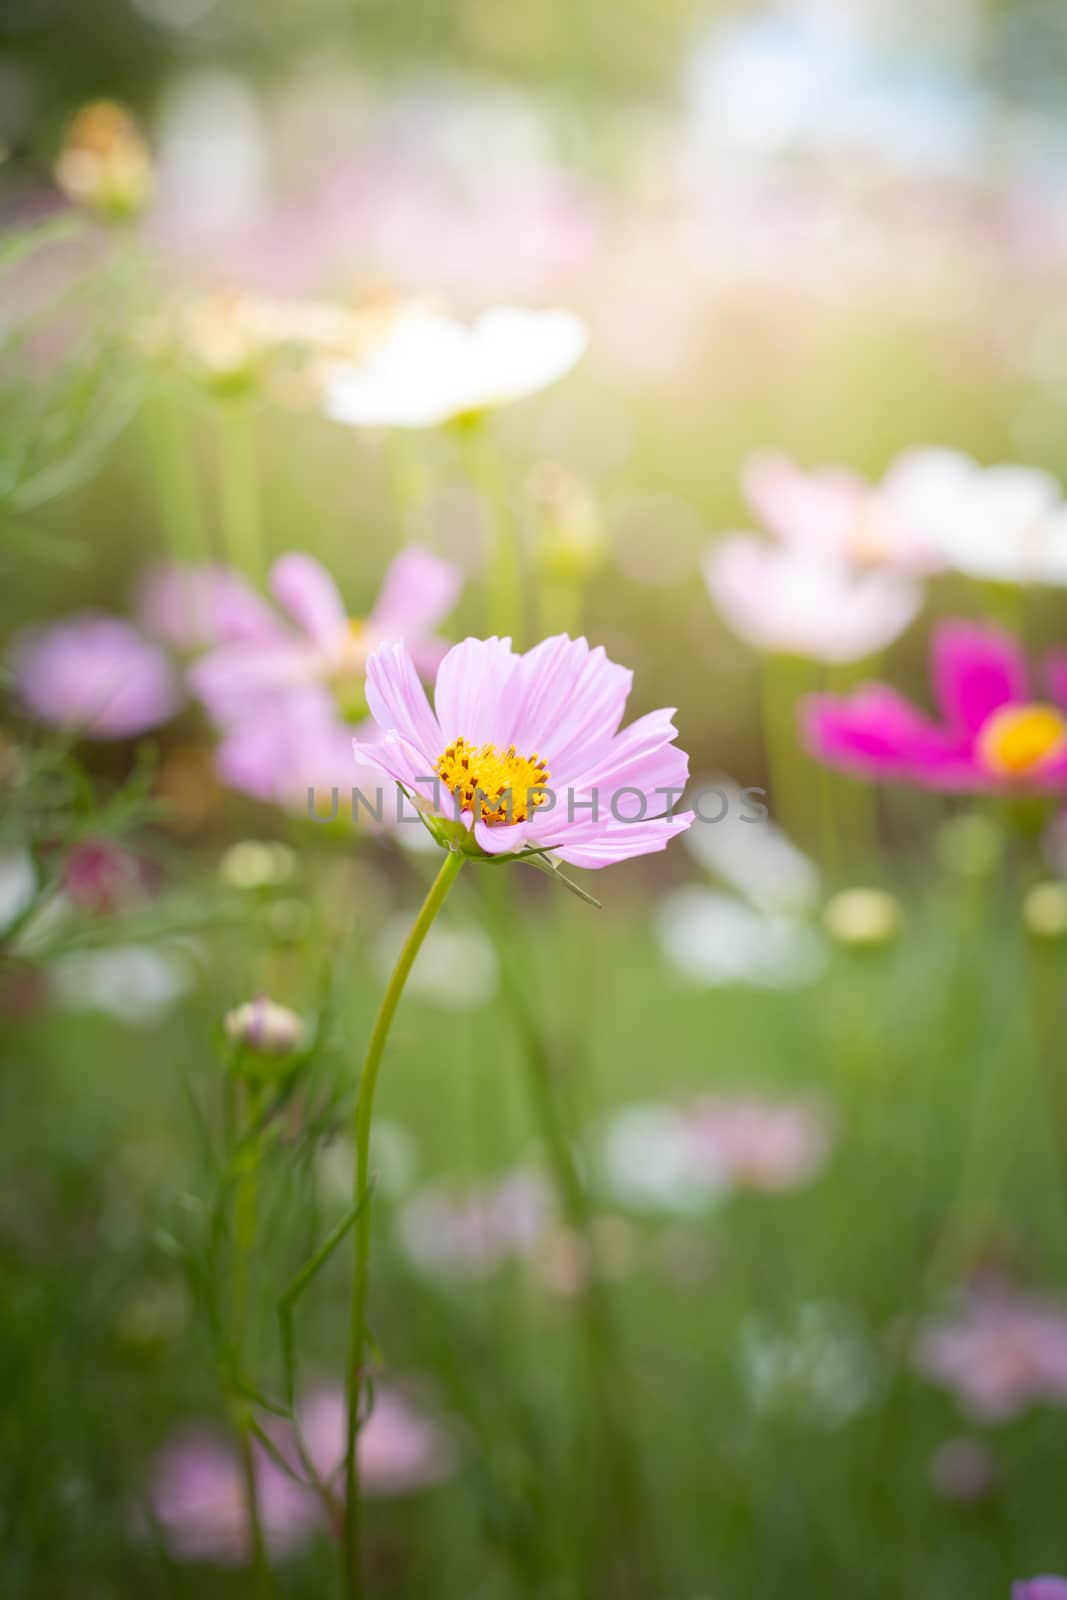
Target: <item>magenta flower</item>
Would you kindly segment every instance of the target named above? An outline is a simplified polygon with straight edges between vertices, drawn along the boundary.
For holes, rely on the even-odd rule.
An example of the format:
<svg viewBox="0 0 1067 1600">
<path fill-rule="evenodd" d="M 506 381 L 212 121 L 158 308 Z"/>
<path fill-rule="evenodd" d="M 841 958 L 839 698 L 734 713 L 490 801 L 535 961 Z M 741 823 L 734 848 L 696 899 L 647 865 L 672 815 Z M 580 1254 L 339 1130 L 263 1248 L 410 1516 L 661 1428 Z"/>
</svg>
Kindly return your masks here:
<svg viewBox="0 0 1067 1600">
<path fill-rule="evenodd" d="M 547 639 L 523 655 L 513 652 L 509 638 L 469 639 L 451 649 L 438 669 L 432 710 L 407 647 L 393 644 L 377 651 L 368 662 L 366 694 L 371 714 L 386 737 L 378 744 L 355 743 L 356 758 L 381 769 L 452 831 L 434 827 L 442 842 L 491 855 L 550 851 L 577 867 L 600 868 L 629 857 L 661 850 L 692 822 L 692 813 L 672 813 L 688 779 L 688 759 L 676 745 L 672 709 L 654 711 L 619 731 L 633 676 L 585 641 L 562 635 Z"/>
<path fill-rule="evenodd" d="M 1053 656 L 1045 666 L 1051 701 L 1035 697 L 1024 653 L 1016 641 L 997 630 L 964 621 L 943 623 L 933 634 L 930 676 L 940 719 L 934 719 L 883 684 L 864 685 L 850 697 L 812 696 L 803 711 L 808 743 L 814 755 L 822 761 L 869 778 L 895 780 L 937 790 L 1056 790 L 1067 782 L 1067 656 Z"/>
<path fill-rule="evenodd" d="M 55 624 L 29 628 L 16 635 L 9 657 L 18 693 L 28 712 L 42 722 L 94 740 L 123 739 L 143 732 L 169 719 L 182 703 L 179 687 L 166 657 L 126 620 L 87 610 Z"/>
<path fill-rule="evenodd" d="M 934 1320 L 921 1330 L 913 1352 L 916 1365 L 925 1376 L 949 1389 L 968 1413 L 978 1421 L 995 1422 L 1010 1419 L 1036 1403 L 1067 1405 L 1067 1306 L 993 1286 L 969 1294 L 952 1313 Z"/>
<path fill-rule="evenodd" d="M 213 597 L 216 618 L 223 623 L 220 643 L 192 667 L 189 681 L 213 718 L 224 726 L 240 720 L 251 707 L 258 709 L 282 690 L 318 684 L 342 690 L 351 683 L 360 686 L 370 653 L 385 642 L 404 641 L 421 671 L 432 674 L 447 647 L 432 631 L 454 604 L 463 581 L 458 568 L 413 545 L 396 557 L 387 570 L 379 597 L 365 621 L 349 618 L 333 578 L 313 556 L 291 552 L 273 564 L 269 584 L 286 617 L 268 612 L 268 626 L 234 593 L 232 573 Z M 251 619 L 252 633 L 234 637 L 234 615 L 246 629 Z"/>
<path fill-rule="evenodd" d="M 1040 1576 L 1035 1578 L 1016 1582 L 1012 1589 L 1012 1600 L 1067 1600 L 1067 1579 L 1055 1576 Z"/>
</svg>

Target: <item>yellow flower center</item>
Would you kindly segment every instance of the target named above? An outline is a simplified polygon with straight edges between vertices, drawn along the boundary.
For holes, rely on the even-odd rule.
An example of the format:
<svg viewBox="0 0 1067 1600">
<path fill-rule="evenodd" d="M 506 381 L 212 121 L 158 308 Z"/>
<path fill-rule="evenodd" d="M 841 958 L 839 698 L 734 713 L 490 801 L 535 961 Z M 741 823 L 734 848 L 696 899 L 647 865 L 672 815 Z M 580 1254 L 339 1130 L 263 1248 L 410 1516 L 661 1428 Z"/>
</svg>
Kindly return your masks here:
<svg viewBox="0 0 1067 1600">
<path fill-rule="evenodd" d="M 1062 750 L 1067 740 L 1067 722 L 1053 706 L 1035 704 L 1003 707 L 992 714 L 981 729 L 978 740 L 978 754 L 986 765 L 999 775 L 1010 778 L 1026 776 Z"/>
<path fill-rule="evenodd" d="M 493 743 L 473 747 L 461 736 L 451 743 L 438 759 L 435 770 L 453 796 L 458 796 L 460 811 L 474 813 L 475 819 L 490 824 L 526 821 L 531 812 L 547 799 L 545 789 L 550 775 L 544 762 L 536 752 L 530 756 L 519 755 L 513 745 L 501 754 Z"/>
</svg>

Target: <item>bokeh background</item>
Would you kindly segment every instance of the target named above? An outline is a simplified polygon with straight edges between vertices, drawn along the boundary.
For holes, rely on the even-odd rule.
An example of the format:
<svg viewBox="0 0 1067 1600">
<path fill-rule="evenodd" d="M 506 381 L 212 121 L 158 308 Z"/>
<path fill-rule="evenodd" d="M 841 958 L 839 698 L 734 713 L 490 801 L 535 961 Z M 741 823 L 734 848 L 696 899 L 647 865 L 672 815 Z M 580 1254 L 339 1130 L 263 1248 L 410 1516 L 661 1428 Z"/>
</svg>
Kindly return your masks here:
<svg viewBox="0 0 1067 1600">
<path fill-rule="evenodd" d="M 798 750 L 791 797 L 774 788 L 761 721 L 761 663 L 716 614 L 700 564 L 715 538 L 754 523 L 740 486 L 745 458 L 765 446 L 877 476 L 900 450 L 931 443 L 1067 474 L 1064 425 L 1067 16 L 1056 3 L 738 3 L 560 0 L 12 0 L 0 13 L 1 226 L 0 632 L 88 607 L 129 614 L 144 567 L 190 547 L 221 557 L 232 451 L 251 463 L 265 555 L 306 549 L 331 570 L 353 615 L 366 615 L 392 556 L 416 540 L 465 572 L 448 637 L 485 631 L 482 565 L 492 511 L 460 437 L 348 430 L 320 414 L 296 376 L 231 397 L 188 362 L 159 360 L 160 309 L 198 293 L 357 304 L 418 295 L 467 318 L 494 304 L 570 307 L 588 324 L 589 352 L 565 381 L 493 417 L 494 468 L 527 549 L 530 640 L 566 618 L 635 670 L 634 712 L 672 704 L 695 773 L 770 790 L 767 830 L 715 830 L 597 878 L 598 912 L 527 874 L 503 906 L 470 870 L 411 980 L 383 1077 L 371 1322 L 383 1372 L 436 1438 L 382 1433 L 383 1472 L 367 1520 L 372 1595 L 743 1600 L 756 1595 L 992 1600 L 1028 1571 L 1067 1569 L 1060 1479 L 1067 1428 L 1064 1201 L 1055 1160 L 1064 1021 L 1059 913 L 1023 915 L 1029 859 L 989 805 L 842 785 L 836 834 Z M 278 1304 L 302 1263 L 345 1214 L 357 1069 L 380 987 L 432 867 L 414 842 L 324 826 L 229 790 L 212 765 L 212 731 L 193 703 L 146 740 L 79 743 L 36 726 L 12 692 L 3 721 L 2 946 L 0 1593 L 35 1600 L 252 1594 L 229 1425 L 242 1404 L 267 1425 L 283 1379 Z M 258 993 L 293 1009 L 308 1032 L 256 1156 L 259 1216 L 240 1359 L 221 1329 L 233 1297 L 234 1163 L 223 1017 Z M 82 218 L 53 176 L 73 114 L 102 97 L 130 106 L 152 148 L 153 192 L 142 214 L 117 229 Z M 591 1198 L 595 1254 L 551 1198 L 505 979 L 516 964 Z M 338 1251 L 299 1300 L 296 1327 L 303 1389 L 327 1393 L 343 1366 L 347 1251 Z M 626 1477 L 598 1422 L 601 1384 L 579 1333 L 592 1279 L 607 1295 L 625 1383 Z M 273 1592 L 295 1598 L 338 1594 L 330 1531 L 280 1512 Z M 878 673 L 923 696 L 931 620 L 1006 608 L 945 575 Z M 1054 586 L 1027 595 L 1027 643 L 1064 642 L 1067 608 Z M 945 1318 L 993 1300 L 991 1319 L 939 1361 L 921 1356 Z M 718 1142 L 714 1178 L 686 1166 L 692 1138 Z M 857 920 L 832 897 L 858 885 L 883 891 Z M 790 679 L 797 695 L 826 677 L 801 662 Z M 1039 871 L 1057 885 L 1063 855 L 1051 843 Z M 997 1320 L 1012 1295 L 1041 1309 Z"/>
</svg>

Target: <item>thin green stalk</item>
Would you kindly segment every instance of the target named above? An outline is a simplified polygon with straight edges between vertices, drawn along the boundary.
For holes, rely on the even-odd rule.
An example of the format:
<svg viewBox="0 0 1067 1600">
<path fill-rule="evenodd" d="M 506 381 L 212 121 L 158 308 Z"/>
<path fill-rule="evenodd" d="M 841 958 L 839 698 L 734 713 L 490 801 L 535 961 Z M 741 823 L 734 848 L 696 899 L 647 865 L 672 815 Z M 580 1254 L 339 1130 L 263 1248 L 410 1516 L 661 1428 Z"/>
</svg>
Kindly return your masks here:
<svg viewBox="0 0 1067 1600">
<path fill-rule="evenodd" d="M 484 418 L 475 418 L 463 422 L 461 435 L 471 484 L 482 501 L 488 519 L 490 543 L 486 576 L 488 632 L 522 643 L 524 614 L 522 560 L 518 526 L 505 489 Z"/>
<path fill-rule="evenodd" d="M 144 409 L 144 424 L 170 555 L 176 560 L 192 563 L 204 561 L 210 556 L 210 543 L 205 523 L 190 432 L 191 418 L 184 413 L 177 395 L 162 387 L 148 397 Z"/>
<path fill-rule="evenodd" d="M 238 1372 L 244 1371 L 244 1352 L 247 1338 L 250 1286 L 250 1266 L 255 1247 L 256 1233 L 258 1152 L 253 1149 L 248 1155 L 236 1187 L 233 1215 L 234 1252 L 232 1312 L 234 1358 Z M 255 1465 L 254 1447 L 245 1402 L 241 1401 L 235 1417 L 241 1463 L 246 1515 L 252 1541 L 252 1593 L 258 1600 L 271 1594 L 272 1586 L 264 1537 Z M 249 1105 L 249 1125 L 254 1126 L 258 1117 L 254 1098 Z"/>
<path fill-rule="evenodd" d="M 385 990 L 368 1045 L 359 1086 L 354 1125 L 355 1167 L 353 1206 L 357 1210 L 346 1379 L 347 1423 L 344 1518 L 342 1552 L 345 1591 L 350 1600 L 360 1600 L 363 1594 L 357 1441 L 365 1343 L 365 1324 L 370 1243 L 369 1155 L 374 1093 L 388 1034 L 406 981 L 423 942 L 466 858 L 461 853 L 449 851 L 410 931 Z"/>
<path fill-rule="evenodd" d="M 530 1099 L 545 1148 L 561 1212 L 580 1242 L 587 1269 L 579 1301 L 592 1383 L 599 1409 L 615 1527 L 611 1547 L 626 1564 L 613 1574 L 619 1596 L 645 1594 L 642 1538 L 647 1520 L 631 1436 L 632 1403 L 628 1391 L 618 1332 L 599 1264 L 591 1204 L 576 1161 L 555 1084 L 545 1039 L 509 960 L 506 941 L 499 940 L 503 992 L 518 1033 Z M 499 902 L 493 904 L 499 921 Z"/>
<path fill-rule="evenodd" d="M 773 809 L 776 819 L 794 841 L 810 848 L 818 827 L 820 800 L 815 773 L 800 744 L 797 716 L 801 691 L 808 686 L 805 663 L 792 656 L 768 654 L 761 663 L 762 718 L 765 747 L 770 778 Z"/>
<path fill-rule="evenodd" d="M 220 515 L 224 548 L 228 562 L 254 581 L 261 579 L 265 568 L 265 560 L 255 441 L 254 415 L 250 406 L 235 400 L 219 404 L 220 451 L 219 456 L 220 488 Z"/>
</svg>

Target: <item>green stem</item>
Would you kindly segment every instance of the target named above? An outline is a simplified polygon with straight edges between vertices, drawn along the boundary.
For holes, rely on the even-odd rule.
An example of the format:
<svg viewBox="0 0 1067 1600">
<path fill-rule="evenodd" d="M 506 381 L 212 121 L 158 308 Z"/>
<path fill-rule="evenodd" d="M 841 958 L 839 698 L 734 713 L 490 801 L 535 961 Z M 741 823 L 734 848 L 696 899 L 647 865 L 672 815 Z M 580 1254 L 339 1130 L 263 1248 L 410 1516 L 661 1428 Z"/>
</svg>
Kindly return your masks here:
<svg viewBox="0 0 1067 1600">
<path fill-rule="evenodd" d="M 253 414 L 248 405 L 236 401 L 220 406 L 219 416 L 220 430 L 220 513 L 224 548 L 227 559 L 233 566 L 255 582 L 263 577 L 265 566 Z"/>
<path fill-rule="evenodd" d="M 522 591 L 523 577 L 519 533 L 483 418 L 474 418 L 462 424 L 462 437 L 470 480 L 484 506 L 489 526 L 489 550 L 486 576 L 488 633 L 510 638 L 521 646 L 524 614 Z"/>
<path fill-rule="evenodd" d="M 555 1084 L 545 1039 L 507 957 L 507 947 L 501 939 L 501 975 L 504 994 L 519 1037 L 529 1094 L 549 1163 L 561 1213 L 581 1243 L 586 1272 L 579 1301 L 591 1381 L 598 1405 L 615 1526 L 610 1546 L 618 1559 L 613 1592 L 636 1599 L 647 1576 L 640 1535 L 647 1530 L 647 1518 L 630 1435 L 632 1410 L 617 1326 L 599 1265 L 592 1207 L 575 1158 Z M 494 900 L 494 910 L 498 919 L 502 907 Z"/>
<path fill-rule="evenodd" d="M 170 554 L 176 560 L 193 563 L 209 559 L 210 543 L 205 525 L 189 431 L 189 417 L 184 414 L 178 396 L 163 387 L 148 397 L 144 409 L 144 423 Z"/>
<path fill-rule="evenodd" d="M 362 1578 L 361 1539 L 357 1445 L 365 1340 L 365 1324 L 370 1243 L 369 1149 L 375 1087 L 388 1035 L 406 981 L 423 942 L 466 858 L 461 853 L 449 851 L 410 931 L 385 990 L 368 1045 L 359 1086 L 354 1125 L 355 1155 L 354 1204 L 356 1221 L 346 1380 L 347 1414 L 343 1556 L 345 1591 L 350 1600 L 359 1600 L 364 1593 Z"/>
<path fill-rule="evenodd" d="M 244 1351 L 247 1339 L 250 1281 L 250 1265 L 255 1246 L 256 1231 L 258 1151 L 252 1150 L 247 1157 L 247 1163 L 239 1178 L 235 1194 L 233 1218 L 234 1250 L 232 1315 L 234 1355 L 238 1371 L 244 1371 Z M 252 1542 L 252 1595 L 258 1598 L 271 1595 L 272 1587 L 264 1537 L 255 1464 L 254 1444 L 248 1422 L 245 1400 L 241 1400 L 235 1418 L 241 1462 L 246 1514 Z M 255 1099 L 251 1097 L 248 1112 L 250 1126 L 254 1125 L 258 1115 Z"/>
</svg>

